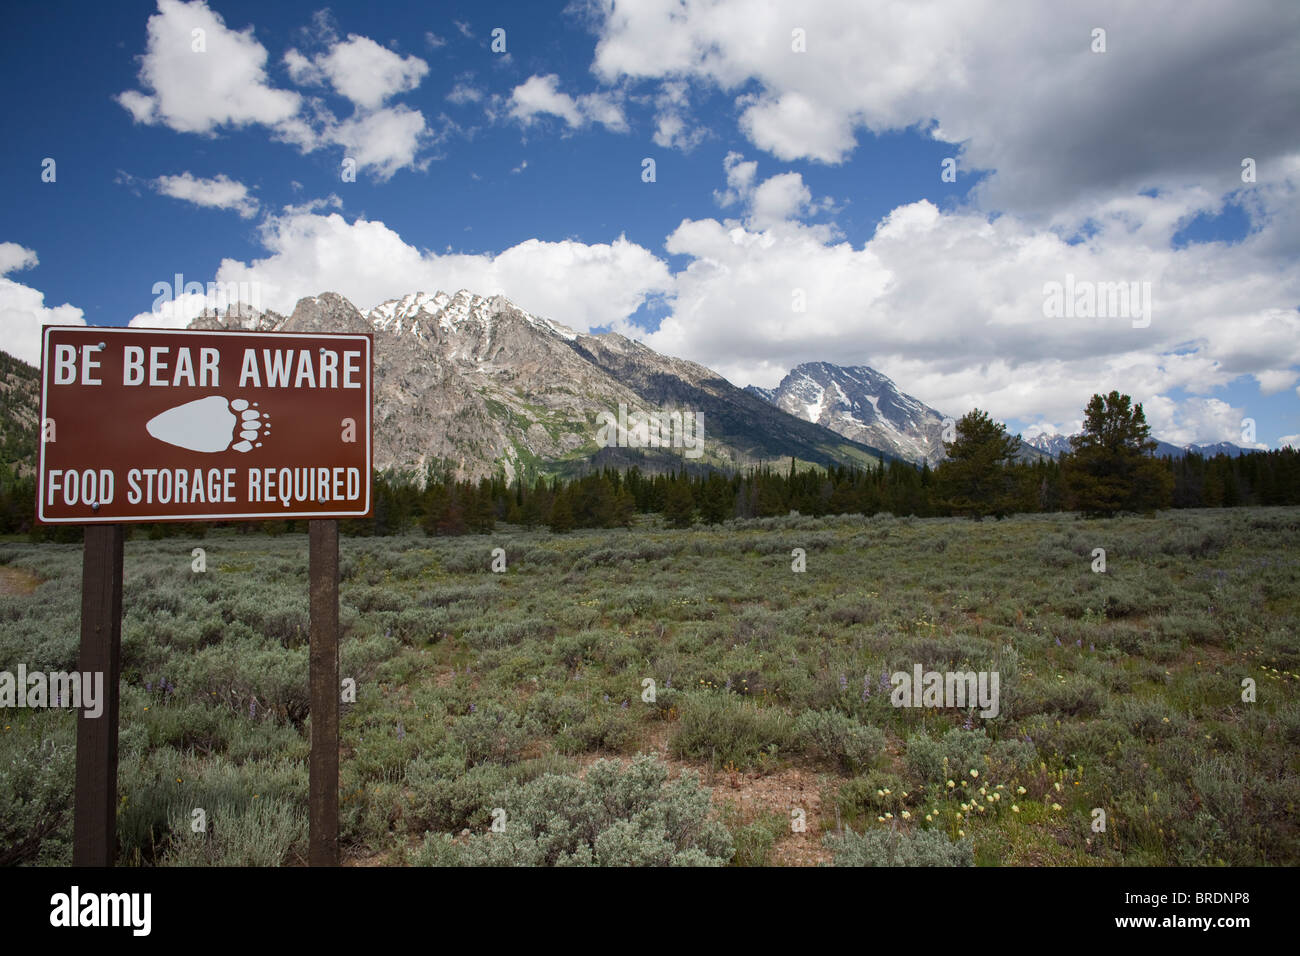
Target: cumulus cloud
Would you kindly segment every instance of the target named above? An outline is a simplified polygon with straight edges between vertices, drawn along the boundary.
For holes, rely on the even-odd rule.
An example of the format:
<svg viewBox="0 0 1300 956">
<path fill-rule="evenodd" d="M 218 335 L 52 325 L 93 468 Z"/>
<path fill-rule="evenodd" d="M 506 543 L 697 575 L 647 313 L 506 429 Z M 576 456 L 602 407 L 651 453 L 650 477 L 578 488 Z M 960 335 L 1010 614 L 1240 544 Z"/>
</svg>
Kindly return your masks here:
<svg viewBox="0 0 1300 956">
<path fill-rule="evenodd" d="M 522 84 L 514 88 L 509 99 L 509 116 L 528 126 L 542 115 L 556 116 L 563 120 L 569 128 L 580 128 L 592 122 L 598 123 L 613 131 L 620 132 L 628 130 L 628 125 L 622 107 L 612 93 L 589 93 L 575 98 L 559 90 L 559 77 L 555 74 L 532 76 Z"/>
<path fill-rule="evenodd" d="M 961 149 L 962 169 L 994 170 L 980 189 L 986 207 L 1048 216 L 1075 205 L 1173 183 L 1211 183 L 1216 196 L 1239 184 L 1239 160 L 1249 155 L 1263 166 L 1295 155 L 1300 108 L 1300 7 L 1289 0 L 1250 0 L 1233 6 L 1205 0 L 1178 4 L 1105 1 L 1084 5 L 1045 4 L 1019 0 L 953 0 L 920 4 L 905 0 L 824 0 L 589 0 L 598 39 L 593 71 L 603 82 L 684 80 L 734 93 L 740 127 L 755 145 L 781 159 L 842 163 L 856 147 L 861 130 L 880 132 L 918 127 Z M 1092 30 L 1106 28 L 1107 52 L 1093 53 Z M 803 30 L 805 52 L 797 52 L 794 30 Z"/>
<path fill-rule="evenodd" d="M 34 267 L 40 263 L 37 254 L 32 250 L 12 242 L 0 243 L 0 348 L 31 365 L 39 366 L 41 358 L 41 329 L 43 325 L 86 325 L 83 310 L 67 303 L 54 307 L 46 307 L 44 293 L 11 279 L 9 273 Z"/>
<path fill-rule="evenodd" d="M 273 126 L 294 117 L 302 101 L 298 93 L 270 87 L 266 72 L 267 50 L 254 38 L 252 26 L 238 32 L 227 28 L 222 17 L 208 8 L 203 0 L 186 3 L 179 0 L 158 0 L 158 13 L 148 18 L 147 50 L 140 59 L 139 82 L 147 92 L 136 90 L 123 92 L 116 99 L 140 123 L 151 125 L 161 124 L 180 132 L 209 134 L 219 127 L 258 124 Z"/>
<path fill-rule="evenodd" d="M 1232 440 L 1244 414 L 1210 393 L 1247 374 L 1274 390 L 1295 381 L 1300 363 L 1300 273 L 1258 253 L 1271 240 L 1266 229 L 1237 244 L 1211 243 L 1172 248 L 1171 237 L 1203 197 L 1197 190 L 1136 197 L 1098 207 L 1091 238 L 1074 244 L 1027 219 L 1009 214 L 993 219 L 972 208 L 943 211 L 925 200 L 899 206 L 881 222 L 870 240 L 858 246 L 838 239 L 832 228 L 797 221 L 812 197 L 794 173 L 758 180 L 757 165 L 732 152 L 724 164 L 726 188 L 717 195 L 724 208 L 737 208 L 743 218 L 684 220 L 667 239 L 666 250 L 688 261 L 676 277 L 670 313 L 644 341 L 658 350 L 703 362 L 739 384 L 774 385 L 793 364 L 821 360 L 873 366 L 934 407 L 956 415 L 978 405 L 999 417 L 1042 424 L 1043 431 L 1069 430 L 1090 393 L 1118 388 L 1145 402 L 1155 432 L 1174 441 Z M 1046 284 L 1066 281 L 1069 274 L 1082 283 L 1150 283 L 1150 322 L 1141 328 L 1142 317 L 1050 318 L 1044 312 Z M 1194 397 L 1177 401 L 1166 396 L 1181 389 Z"/>
<path fill-rule="evenodd" d="M 335 290 L 363 309 L 410 292 L 467 288 L 481 295 L 503 294 L 528 311 L 555 319 L 580 330 L 623 322 L 649 298 L 671 290 L 672 278 L 665 263 L 651 252 L 621 236 L 611 243 L 590 244 L 569 240 L 554 242 L 531 239 L 494 254 L 438 254 L 419 250 L 381 222 L 292 209 L 266 219 L 260 237 L 269 255 L 251 262 L 223 259 L 214 281 L 220 286 L 256 283 L 262 307 L 288 313 L 300 297 Z M 161 313 L 141 313 L 131 324 L 184 324 L 209 303 L 198 296 L 177 301 Z"/>
<path fill-rule="evenodd" d="M 266 70 L 268 53 L 249 27 L 235 32 L 201 0 L 158 0 L 158 13 L 148 18 L 146 51 L 140 58 L 139 80 L 143 90 L 129 90 L 116 99 L 139 123 L 164 125 L 176 131 L 212 135 L 223 128 L 262 124 L 274 138 L 308 152 L 332 146 L 341 147 L 359 166 L 383 182 L 403 168 L 424 168 L 428 161 L 419 159 L 421 147 L 438 138 L 431 133 L 421 111 L 387 103 L 392 97 L 416 89 L 429 69 L 419 57 L 399 55 L 366 37 L 353 34 L 339 42 L 327 16 L 318 13 L 306 35 L 323 50 L 310 56 L 293 47 L 283 57 L 291 81 L 304 87 L 326 84 L 352 104 L 352 115 L 340 119 L 318 99 L 271 86 Z"/>
<path fill-rule="evenodd" d="M 310 59 L 294 48 L 285 55 L 286 64 L 294 81 L 302 86 L 328 81 L 336 91 L 359 107 L 369 110 L 376 110 L 394 95 L 416 89 L 429 70 L 427 63 L 415 56 L 401 56 L 366 37 L 352 34 L 344 41 L 333 44 L 328 50 Z"/>
<path fill-rule="evenodd" d="M 188 172 L 178 175 L 164 175 L 153 181 L 154 188 L 161 194 L 205 207 L 235 210 L 242 218 L 252 218 L 257 212 L 260 204 L 250 194 L 247 186 L 222 174 L 210 179 L 196 177 Z"/>
</svg>

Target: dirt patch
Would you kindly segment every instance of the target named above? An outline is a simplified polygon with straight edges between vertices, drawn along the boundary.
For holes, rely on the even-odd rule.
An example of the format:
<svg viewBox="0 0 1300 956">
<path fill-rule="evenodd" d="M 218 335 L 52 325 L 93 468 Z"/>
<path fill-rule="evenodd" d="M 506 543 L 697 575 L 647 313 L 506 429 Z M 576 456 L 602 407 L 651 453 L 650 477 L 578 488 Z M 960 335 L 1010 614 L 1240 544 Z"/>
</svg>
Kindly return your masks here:
<svg viewBox="0 0 1300 956">
<path fill-rule="evenodd" d="M 33 593 L 42 580 L 34 574 L 21 568 L 0 567 L 0 595 L 10 596 L 17 595 L 21 596 Z"/>
<path fill-rule="evenodd" d="M 768 773 L 716 770 L 706 763 L 685 761 L 671 757 L 668 746 L 672 724 L 664 723 L 651 728 L 643 739 L 642 752 L 655 755 L 668 767 L 670 779 L 676 779 L 686 768 L 697 771 L 704 786 L 711 788 L 713 805 L 719 809 L 732 807 L 742 826 L 775 813 L 787 822 L 795 809 L 804 811 L 804 832 L 789 830 L 776 843 L 768 864 L 778 866 L 816 866 L 832 859 L 832 854 L 822 844 L 822 798 L 829 782 L 825 775 L 800 767 L 789 767 Z M 591 764 L 600 759 L 615 759 L 626 765 L 632 758 L 625 755 L 596 753 L 580 756 L 578 776 L 583 775 Z"/>
</svg>

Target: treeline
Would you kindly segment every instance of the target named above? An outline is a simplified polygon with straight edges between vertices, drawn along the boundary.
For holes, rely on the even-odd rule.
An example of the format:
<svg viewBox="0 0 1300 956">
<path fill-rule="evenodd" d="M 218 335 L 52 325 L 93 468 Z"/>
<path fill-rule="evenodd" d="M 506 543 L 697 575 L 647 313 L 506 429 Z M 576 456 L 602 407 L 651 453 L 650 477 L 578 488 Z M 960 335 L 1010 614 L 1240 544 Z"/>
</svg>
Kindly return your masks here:
<svg viewBox="0 0 1300 956">
<path fill-rule="evenodd" d="M 1141 405 L 1114 391 L 1092 397 L 1084 411 L 1084 427 L 1060 460 L 1017 461 L 1021 440 L 977 408 L 961 418 L 944 444 L 946 456 L 936 469 L 894 461 L 871 468 L 799 468 L 792 457 L 788 468 L 762 467 L 734 474 L 687 472 L 646 475 L 634 467 L 624 472 L 608 468 L 575 479 L 547 478 L 507 481 L 503 473 L 476 482 L 459 480 L 430 466 L 421 478 L 411 473 L 374 473 L 372 517 L 341 521 L 341 532 L 354 535 L 392 535 L 419 527 L 431 536 L 491 533 L 499 522 L 564 532 L 577 528 L 628 527 L 636 514 L 659 513 L 673 527 L 718 523 L 733 518 L 835 514 L 1000 517 L 1014 513 L 1078 511 L 1092 517 L 1175 508 L 1300 504 L 1300 454 L 1290 448 L 1240 456 L 1157 458 Z M 0 533 L 30 533 L 34 539 L 79 540 L 80 527 L 46 528 L 33 524 L 35 481 L 0 465 Z M 206 524 L 146 524 L 142 532 L 153 538 L 203 535 Z M 303 521 L 236 522 L 241 532 L 278 534 L 307 528 Z"/>
<path fill-rule="evenodd" d="M 661 514 L 675 528 L 739 518 L 782 516 L 794 511 L 806 515 L 890 513 L 896 515 L 940 516 L 1077 510 L 1061 461 L 999 463 L 984 501 L 961 499 L 947 493 L 943 466 L 936 470 L 895 462 L 869 469 L 784 466 L 756 468 L 742 474 L 644 474 L 635 468 L 625 472 L 608 469 L 571 480 L 540 478 L 530 482 L 508 482 L 501 476 L 476 482 L 450 480 L 445 477 L 375 472 L 373 485 L 374 511 L 372 518 L 340 521 L 341 532 L 353 535 L 389 535 L 420 529 L 433 536 L 492 532 L 500 523 L 562 532 L 575 529 L 630 526 L 637 514 Z M 1300 505 L 1300 453 L 1290 448 L 1238 457 L 1189 455 L 1180 460 L 1158 459 L 1153 462 L 1173 482 L 1169 504 L 1176 508 L 1225 507 L 1256 505 Z M 0 483 L 0 533 L 30 533 L 35 540 L 80 541 L 81 527 L 33 528 L 34 479 L 11 477 Z M 139 526 L 134 534 L 154 538 L 203 535 L 212 524 L 178 523 Z M 280 534 L 306 530 L 306 521 L 231 522 L 242 533 Z"/>
</svg>

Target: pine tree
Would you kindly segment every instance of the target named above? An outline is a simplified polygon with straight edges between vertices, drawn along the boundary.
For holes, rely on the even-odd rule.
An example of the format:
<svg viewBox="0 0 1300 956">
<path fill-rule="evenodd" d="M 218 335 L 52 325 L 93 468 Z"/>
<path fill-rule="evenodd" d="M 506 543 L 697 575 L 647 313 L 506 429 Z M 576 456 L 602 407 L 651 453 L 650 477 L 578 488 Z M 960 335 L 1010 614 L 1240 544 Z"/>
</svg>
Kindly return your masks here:
<svg viewBox="0 0 1300 956">
<path fill-rule="evenodd" d="M 1148 512 L 1172 504 L 1173 475 L 1165 463 L 1152 457 L 1156 444 L 1151 438 L 1141 403 L 1131 407 L 1129 396 L 1113 391 L 1104 397 L 1095 393 L 1085 410 L 1084 431 L 1071 439 L 1072 452 L 1062 457 L 1063 478 L 1072 508 L 1088 515 L 1107 516 L 1123 511 Z"/>
<path fill-rule="evenodd" d="M 1016 480 L 1006 467 L 1020 446 L 1019 436 L 1010 436 L 1003 425 L 993 420 L 984 412 L 977 408 L 963 416 L 956 424 L 955 441 L 944 444 L 947 457 L 934 472 L 935 497 L 941 509 L 960 516 L 979 517 L 990 514 L 1002 516 L 1011 512 L 1015 507 Z"/>
<path fill-rule="evenodd" d="M 663 513 L 666 521 L 673 527 L 682 528 L 689 527 L 693 520 L 695 508 L 693 496 L 690 489 L 689 482 L 684 478 L 673 478 L 666 493 Z"/>
</svg>

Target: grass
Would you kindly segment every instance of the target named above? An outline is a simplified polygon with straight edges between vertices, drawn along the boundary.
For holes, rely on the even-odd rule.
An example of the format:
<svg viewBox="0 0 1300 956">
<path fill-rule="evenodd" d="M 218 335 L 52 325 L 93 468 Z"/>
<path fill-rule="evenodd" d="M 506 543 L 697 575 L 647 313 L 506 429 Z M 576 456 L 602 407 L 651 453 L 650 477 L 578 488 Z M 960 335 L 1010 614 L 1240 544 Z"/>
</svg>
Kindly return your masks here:
<svg viewBox="0 0 1300 956">
<path fill-rule="evenodd" d="M 864 833 L 932 831 L 971 849 L 976 865 L 1295 865 L 1300 862 L 1300 705 L 1296 685 L 1300 662 L 1300 508 L 1185 511 L 1097 522 L 1046 514 L 993 521 L 864 517 L 762 519 L 678 532 L 650 519 L 631 529 L 554 534 L 507 529 L 482 537 L 342 539 L 342 675 L 356 679 L 357 703 L 344 705 L 341 799 L 345 856 L 405 860 L 426 835 L 488 830 L 496 804 L 545 775 L 580 776 L 593 758 L 659 750 L 710 779 L 804 767 L 829 781 L 820 828 L 837 831 L 839 859 L 859 862 L 879 855 Z M 217 530 L 204 537 L 208 571 L 194 574 L 189 539 L 150 540 L 138 528 L 126 547 L 119 795 L 119 863 L 297 863 L 304 855 L 308 742 L 306 537 L 243 536 Z M 69 712 L 0 709 L 0 861 L 69 863 L 72 760 L 75 724 Z M 76 666 L 81 546 L 2 541 L 0 563 L 38 576 L 35 592 L 0 596 L 0 670 L 69 670 Z M 925 670 L 999 670 L 1001 713 L 990 721 L 960 709 L 892 707 L 888 675 L 921 664 Z M 787 806 L 738 817 L 720 792 L 714 808 L 733 836 L 736 866 L 770 863 L 775 843 L 790 838 Z M 488 570 L 494 547 L 506 548 L 508 572 Z M 807 572 L 791 572 L 791 549 L 806 549 Z M 208 818 L 206 837 L 188 829 L 196 807 Z M 1092 572 L 1094 548 L 1106 549 L 1106 574 Z M 1243 680 L 1254 681 L 1254 702 L 1243 701 Z"/>
</svg>

